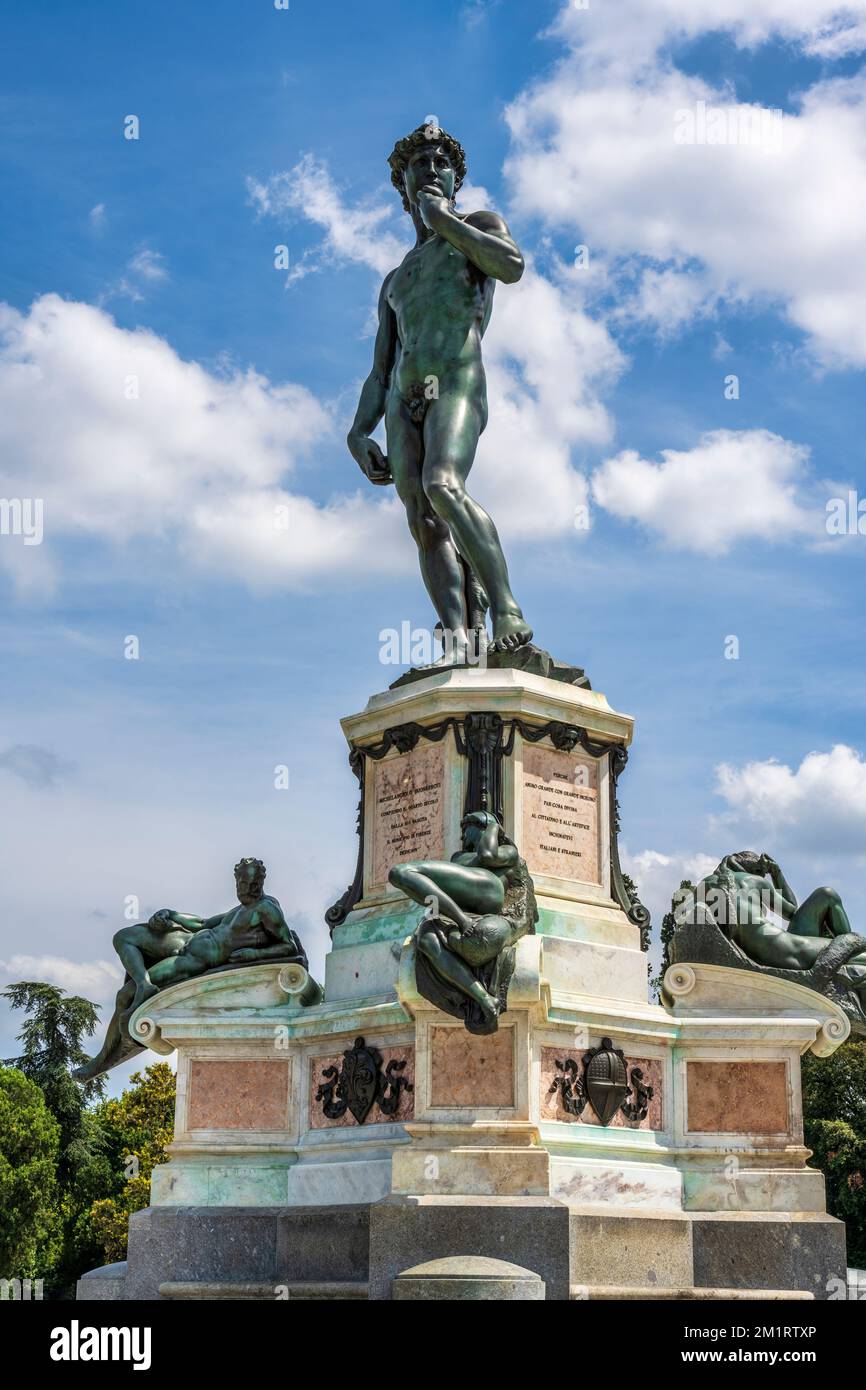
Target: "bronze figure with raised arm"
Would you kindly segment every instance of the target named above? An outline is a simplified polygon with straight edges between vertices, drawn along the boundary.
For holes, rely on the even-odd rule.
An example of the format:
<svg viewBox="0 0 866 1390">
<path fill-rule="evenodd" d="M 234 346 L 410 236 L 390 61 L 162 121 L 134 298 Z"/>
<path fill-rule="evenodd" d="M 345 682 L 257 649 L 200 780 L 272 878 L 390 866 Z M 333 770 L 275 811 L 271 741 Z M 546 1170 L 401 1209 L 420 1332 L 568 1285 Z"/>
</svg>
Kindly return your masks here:
<svg viewBox="0 0 866 1390">
<path fill-rule="evenodd" d="M 496 282 L 511 284 L 521 279 L 525 262 L 504 221 L 496 212 L 457 213 L 454 199 L 466 173 L 465 153 L 457 141 L 434 124 L 426 124 L 398 142 L 389 160 L 393 180 L 415 225 L 416 244 L 382 284 L 373 368 L 363 388 L 347 445 L 364 473 L 375 484 L 395 483 L 418 551 L 422 576 L 445 635 L 445 654 L 436 665 L 461 665 L 479 658 L 475 642 L 486 643 L 485 610 L 491 608 L 493 651 L 510 652 L 529 642 L 533 634 L 512 592 L 499 537 L 492 519 L 465 489 L 488 412 L 481 343 L 491 316 Z M 384 417 L 388 458 L 370 436 Z"/>
</svg>

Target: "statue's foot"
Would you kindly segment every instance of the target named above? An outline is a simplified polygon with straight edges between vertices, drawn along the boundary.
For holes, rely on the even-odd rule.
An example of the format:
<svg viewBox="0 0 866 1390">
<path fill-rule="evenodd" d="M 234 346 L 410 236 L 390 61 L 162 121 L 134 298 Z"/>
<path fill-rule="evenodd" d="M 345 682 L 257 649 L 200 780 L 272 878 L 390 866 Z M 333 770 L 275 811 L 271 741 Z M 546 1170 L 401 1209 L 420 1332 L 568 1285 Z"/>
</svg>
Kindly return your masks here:
<svg viewBox="0 0 866 1390">
<path fill-rule="evenodd" d="M 84 1064 L 72 1070 L 71 1074 L 73 1078 L 80 1081 L 84 1081 L 92 1079 L 100 1073 L 100 1057 L 91 1058 Z"/>
<path fill-rule="evenodd" d="M 444 648 L 442 656 L 430 664 L 417 668 L 433 672 L 441 670 L 478 664 L 478 650 L 474 640 L 470 638 L 465 628 L 452 633 L 448 639 L 442 639 Z"/>
<path fill-rule="evenodd" d="M 487 994 L 485 1000 L 479 1000 L 478 1003 L 485 1022 L 490 1025 L 495 1025 L 498 1021 L 500 1009 L 498 1000 Z"/>
<path fill-rule="evenodd" d="M 519 611 L 514 613 L 506 613 L 494 619 L 493 628 L 493 640 L 489 650 L 496 652 L 504 652 L 515 651 L 520 647 L 529 643 L 534 633 L 522 615 Z"/>
<path fill-rule="evenodd" d="M 141 982 L 137 987 L 132 1005 L 132 1009 L 136 1009 L 148 999 L 159 993 L 159 987 L 151 981 Z"/>
</svg>

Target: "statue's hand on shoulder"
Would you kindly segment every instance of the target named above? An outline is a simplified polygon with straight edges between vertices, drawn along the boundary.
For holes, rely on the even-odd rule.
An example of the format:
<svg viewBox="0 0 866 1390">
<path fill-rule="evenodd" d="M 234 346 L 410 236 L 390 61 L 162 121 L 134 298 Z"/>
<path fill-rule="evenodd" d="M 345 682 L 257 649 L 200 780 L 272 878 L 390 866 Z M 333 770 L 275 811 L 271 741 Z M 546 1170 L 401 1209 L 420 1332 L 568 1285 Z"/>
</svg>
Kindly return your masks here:
<svg viewBox="0 0 866 1390">
<path fill-rule="evenodd" d="M 386 485 L 392 483 L 393 479 L 387 459 L 378 444 L 367 436 L 350 432 L 347 441 L 350 452 L 369 481 L 377 485 Z"/>
</svg>

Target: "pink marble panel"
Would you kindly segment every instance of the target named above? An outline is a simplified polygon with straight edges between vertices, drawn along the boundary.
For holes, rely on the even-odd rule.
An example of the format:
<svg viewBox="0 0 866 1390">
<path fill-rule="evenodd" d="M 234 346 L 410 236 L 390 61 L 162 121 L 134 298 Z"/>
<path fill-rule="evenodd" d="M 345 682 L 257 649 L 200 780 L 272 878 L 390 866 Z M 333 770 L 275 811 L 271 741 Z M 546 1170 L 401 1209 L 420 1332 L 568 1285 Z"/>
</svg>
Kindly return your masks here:
<svg viewBox="0 0 866 1390">
<path fill-rule="evenodd" d="M 288 1127 L 290 1064 L 288 1060 L 260 1059 L 227 1059 L 223 1060 L 192 1060 L 190 1071 L 187 1127 L 191 1130 L 215 1130 L 282 1131 Z"/>
<path fill-rule="evenodd" d="M 724 1062 L 692 1061 L 687 1063 L 687 1131 L 693 1133 L 781 1134 L 789 1131 L 787 1067 L 785 1062 Z"/>
<path fill-rule="evenodd" d="M 515 1106 L 514 1083 L 514 1029 L 501 1027 L 496 1033 L 483 1036 L 470 1034 L 461 1026 L 451 1027 L 433 1027 L 430 1032 L 431 1060 L 431 1106 L 444 1108 L 459 1107 L 511 1107 Z"/>
<path fill-rule="evenodd" d="M 578 751 L 569 753 L 539 744 L 525 744 L 523 751 L 523 833 L 521 849 L 530 871 L 586 883 L 600 883 L 598 764 Z"/>
<path fill-rule="evenodd" d="M 444 782 L 445 744 L 422 742 L 411 752 L 390 756 L 373 764 L 373 812 L 369 872 L 371 885 L 385 885 L 391 866 L 409 860 L 442 858 L 444 854 Z"/>
</svg>

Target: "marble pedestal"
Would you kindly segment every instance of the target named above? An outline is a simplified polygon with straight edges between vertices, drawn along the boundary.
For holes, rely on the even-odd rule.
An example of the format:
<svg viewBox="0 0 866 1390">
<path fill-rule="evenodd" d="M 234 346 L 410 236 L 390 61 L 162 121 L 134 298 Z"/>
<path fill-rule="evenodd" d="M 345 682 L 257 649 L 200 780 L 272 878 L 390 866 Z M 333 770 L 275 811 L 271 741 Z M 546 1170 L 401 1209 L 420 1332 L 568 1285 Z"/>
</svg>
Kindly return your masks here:
<svg viewBox="0 0 866 1390">
<path fill-rule="evenodd" d="M 826 1215 L 822 1175 L 807 1167 L 802 1128 L 799 1058 L 809 1049 L 826 1056 L 848 1035 L 849 1023 L 836 1005 L 796 985 L 721 967 L 679 964 L 667 972 L 662 1005 L 648 1003 L 643 908 L 627 891 L 619 865 L 617 788 L 633 726 L 599 694 L 510 670 L 442 673 L 371 699 L 365 711 L 342 722 L 361 789 L 359 857 L 354 882 L 328 915 L 333 930 L 322 1002 L 309 1006 L 310 984 L 299 968 L 260 965 L 175 986 L 146 1002 L 131 1021 L 136 1037 L 162 1052 L 178 1052 L 178 1102 L 170 1161 L 153 1175 L 151 1208 L 131 1222 L 127 1297 L 184 1297 L 222 1285 L 269 1290 L 283 1282 L 299 1296 L 391 1298 L 398 1274 L 430 1260 L 474 1257 L 507 1260 L 541 1277 L 548 1298 L 696 1296 L 715 1290 L 793 1290 L 823 1298 L 845 1272 L 844 1228 Z M 427 1003 L 416 990 L 412 934 L 422 912 L 386 884 L 390 864 L 411 858 L 448 857 L 459 847 L 461 814 L 482 805 L 498 812 L 533 873 L 540 913 L 536 935 L 522 938 L 499 1032 L 479 1038 Z M 645 1115 L 631 1118 L 620 1109 L 605 1126 L 590 1104 L 575 1114 L 561 1083 L 604 1038 L 623 1051 L 630 1078 L 637 1067 L 652 1091 Z M 329 1108 L 327 1086 L 358 1038 L 375 1051 L 383 1081 L 379 1099 L 361 1118 Z M 80 1297 L 98 1296 L 94 1279 L 81 1281 Z"/>
</svg>

